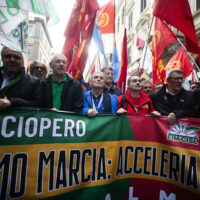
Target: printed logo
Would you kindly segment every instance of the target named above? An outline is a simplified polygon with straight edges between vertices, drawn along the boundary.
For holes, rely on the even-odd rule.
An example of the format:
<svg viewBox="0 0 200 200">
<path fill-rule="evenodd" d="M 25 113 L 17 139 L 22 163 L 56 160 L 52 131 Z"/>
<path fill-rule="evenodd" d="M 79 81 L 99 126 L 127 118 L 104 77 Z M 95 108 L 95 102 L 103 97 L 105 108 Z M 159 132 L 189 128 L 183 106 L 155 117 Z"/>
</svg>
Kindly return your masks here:
<svg viewBox="0 0 200 200">
<path fill-rule="evenodd" d="M 195 144 L 193 145 L 198 145 L 199 143 L 197 142 L 199 138 L 199 135 L 195 132 L 199 130 L 200 130 L 200 128 L 193 126 L 188 126 L 187 124 L 179 123 L 180 124 L 175 124 L 171 127 L 169 131 L 168 130 L 167 139 L 170 140 L 184 143 Z"/>
</svg>

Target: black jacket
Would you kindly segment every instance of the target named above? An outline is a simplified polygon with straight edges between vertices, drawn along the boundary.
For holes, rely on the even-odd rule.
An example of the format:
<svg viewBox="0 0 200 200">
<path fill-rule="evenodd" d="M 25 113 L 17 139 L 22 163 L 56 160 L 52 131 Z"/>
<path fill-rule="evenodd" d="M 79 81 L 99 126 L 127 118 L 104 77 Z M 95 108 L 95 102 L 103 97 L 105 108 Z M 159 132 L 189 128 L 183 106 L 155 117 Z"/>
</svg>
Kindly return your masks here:
<svg viewBox="0 0 200 200">
<path fill-rule="evenodd" d="M 70 78 L 67 74 L 68 79 L 64 84 L 64 85 L 61 96 L 61 110 L 68 111 L 77 112 L 81 112 L 81 111 L 83 107 L 83 92 L 80 84 L 77 80 Z M 52 90 L 52 76 L 49 76 L 47 79 L 43 80 L 42 81 L 42 92 L 41 107 L 47 108 L 51 108 L 53 107 Z"/>
<path fill-rule="evenodd" d="M 11 101 L 12 105 L 12 107 L 37 107 L 39 106 L 40 94 L 40 80 L 30 75 L 26 74 L 25 75 L 25 70 L 23 66 L 22 70 L 16 75 L 22 74 L 22 78 L 16 83 L 11 87 L 4 93 L 7 98 Z M 3 68 L 4 67 L 0 68 L 0 86 L 2 85 L 3 79 L 2 72 Z"/>
<path fill-rule="evenodd" d="M 107 93 L 118 95 L 116 96 L 121 96 L 122 94 L 122 92 L 120 88 L 119 88 L 114 84 L 112 84 L 109 90 L 107 86 L 104 86 L 104 92 L 109 92 Z"/>
<path fill-rule="evenodd" d="M 193 99 L 193 93 L 190 92 L 182 88 L 178 94 L 174 95 L 172 95 L 166 92 L 166 85 L 164 85 L 159 91 L 151 95 L 150 96 L 151 99 L 155 110 L 159 112 L 163 115 L 167 115 L 172 112 L 176 115 L 177 118 L 186 117 L 193 117 L 194 113 L 192 110 L 192 106 L 191 103 Z"/>
</svg>

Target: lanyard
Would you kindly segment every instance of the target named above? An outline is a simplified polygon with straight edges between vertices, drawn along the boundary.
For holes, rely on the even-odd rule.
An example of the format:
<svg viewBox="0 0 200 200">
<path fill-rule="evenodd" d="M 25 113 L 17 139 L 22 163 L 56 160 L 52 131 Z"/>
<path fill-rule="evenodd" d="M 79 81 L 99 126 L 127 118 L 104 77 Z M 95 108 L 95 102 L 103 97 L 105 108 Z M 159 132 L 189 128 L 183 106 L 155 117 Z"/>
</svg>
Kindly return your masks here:
<svg viewBox="0 0 200 200">
<path fill-rule="evenodd" d="M 94 109 L 98 112 L 99 109 L 103 100 L 103 92 L 102 94 L 97 107 L 95 106 L 93 96 L 92 94 L 92 101 L 93 109 Z"/>
</svg>

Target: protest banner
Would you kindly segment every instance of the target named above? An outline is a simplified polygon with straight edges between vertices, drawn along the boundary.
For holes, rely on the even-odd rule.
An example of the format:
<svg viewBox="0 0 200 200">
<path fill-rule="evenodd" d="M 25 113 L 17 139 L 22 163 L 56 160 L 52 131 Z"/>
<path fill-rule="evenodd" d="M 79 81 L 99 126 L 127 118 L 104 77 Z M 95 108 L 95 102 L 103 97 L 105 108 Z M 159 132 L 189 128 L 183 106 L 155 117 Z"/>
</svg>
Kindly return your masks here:
<svg viewBox="0 0 200 200">
<path fill-rule="evenodd" d="M 59 199 L 116 200 L 139 200 L 150 199 L 169 200 L 189 199 L 196 200 L 200 198 L 200 152 L 199 138 L 200 128 L 200 120 L 196 119 L 182 119 L 170 126 L 165 117 L 159 118 L 154 118 L 140 114 L 118 115 L 102 115 L 92 118 L 78 114 L 45 110 L 33 110 L 13 109 L 0 112 L 0 199 Z"/>
</svg>

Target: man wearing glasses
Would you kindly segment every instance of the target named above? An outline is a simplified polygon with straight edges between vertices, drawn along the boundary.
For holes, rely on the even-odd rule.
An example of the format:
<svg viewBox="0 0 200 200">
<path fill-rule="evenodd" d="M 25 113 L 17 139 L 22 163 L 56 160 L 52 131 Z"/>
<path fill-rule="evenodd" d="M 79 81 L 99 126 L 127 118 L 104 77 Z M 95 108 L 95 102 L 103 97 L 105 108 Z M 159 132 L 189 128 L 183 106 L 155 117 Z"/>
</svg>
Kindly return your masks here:
<svg viewBox="0 0 200 200">
<path fill-rule="evenodd" d="M 27 74 L 25 74 L 24 62 L 22 54 L 18 52 L 12 50 L 4 46 L 1 52 L 1 55 L 3 63 L 3 67 L 0 68 L 0 110 L 6 109 L 10 107 L 38 107 L 39 100 L 40 94 L 40 85 L 39 80 Z"/>
<path fill-rule="evenodd" d="M 47 69 L 46 65 L 37 61 L 34 61 L 30 66 L 30 73 L 31 75 L 40 79 L 45 79 L 47 75 Z"/>
<path fill-rule="evenodd" d="M 83 104 L 83 92 L 80 83 L 76 80 L 68 76 L 66 72 L 67 61 L 65 56 L 62 54 L 55 54 L 52 58 L 49 64 L 51 69 L 52 69 L 53 74 L 48 76 L 47 79 L 42 80 L 42 96 L 41 100 L 42 104 L 41 106 L 47 108 L 49 108 L 55 110 L 71 111 L 75 112 L 79 112 L 82 110 Z"/>
<path fill-rule="evenodd" d="M 167 115 L 168 119 L 168 122 L 171 124 L 175 123 L 175 122 L 177 118 L 186 117 L 191 117 L 192 115 L 192 111 L 191 107 L 193 98 L 193 94 L 190 92 L 185 90 L 182 86 L 184 79 L 182 70 L 174 68 L 175 69 L 172 69 L 167 73 L 166 78 L 167 84 L 162 87 L 159 91 L 151 95 L 150 96 L 151 99 L 153 103 L 154 107 L 155 110 L 161 113 L 161 115 Z"/>
<path fill-rule="evenodd" d="M 131 113 L 151 113 L 155 110 L 154 109 L 153 105 L 148 95 L 141 91 L 142 87 L 142 85 L 141 80 L 139 76 L 131 76 L 128 80 L 128 90 L 125 95 L 119 96 L 118 99 L 118 106 L 119 110 L 116 112 L 119 114 L 126 113 L 124 112 Z"/>
</svg>

